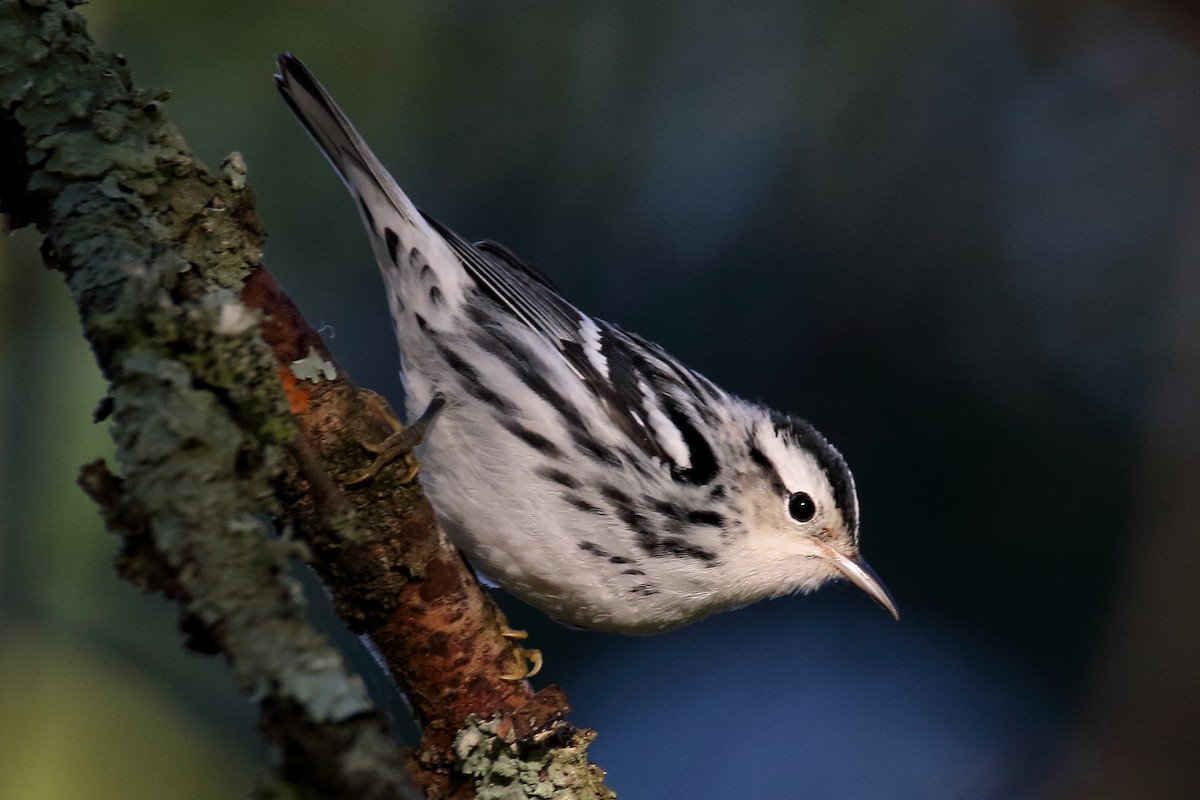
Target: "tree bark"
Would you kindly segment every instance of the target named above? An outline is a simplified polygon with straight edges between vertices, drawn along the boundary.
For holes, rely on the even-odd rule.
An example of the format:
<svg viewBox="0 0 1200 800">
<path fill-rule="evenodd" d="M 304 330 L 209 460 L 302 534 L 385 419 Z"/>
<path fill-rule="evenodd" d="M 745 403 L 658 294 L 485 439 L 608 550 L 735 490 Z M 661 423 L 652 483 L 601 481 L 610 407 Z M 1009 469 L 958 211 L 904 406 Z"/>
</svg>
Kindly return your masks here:
<svg viewBox="0 0 1200 800">
<path fill-rule="evenodd" d="M 279 755 L 278 773 L 260 793 L 346 798 L 514 796 L 612 797 L 586 751 L 594 733 L 567 724 L 565 696 L 553 686 L 534 695 L 527 684 L 504 679 L 521 656 L 502 633 L 495 607 L 440 531 L 418 484 L 403 485 L 387 470 L 361 490 L 345 491 L 336 477 L 363 465 L 361 442 L 381 439 L 388 431 L 384 416 L 346 376 L 261 263 L 262 231 L 240 157 L 233 153 L 215 176 L 197 161 L 161 109 L 167 93 L 135 89 L 123 58 L 94 47 L 81 17 L 64 0 L 0 0 L 0 208 L 16 226 L 35 224 L 44 234 L 45 262 L 63 274 L 110 390 L 97 418 L 110 417 L 120 475 L 98 461 L 83 468 L 80 481 L 123 544 L 117 568 L 128 581 L 176 601 L 189 648 L 226 656 L 237 686 L 257 699 L 262 733 Z M 300 555 L 320 573 L 350 629 L 370 636 L 413 706 L 424 733 L 422 743 L 407 755 L 388 734 L 357 678 L 308 620 L 286 563 Z M 270 518 L 287 534 L 274 538 Z"/>
</svg>

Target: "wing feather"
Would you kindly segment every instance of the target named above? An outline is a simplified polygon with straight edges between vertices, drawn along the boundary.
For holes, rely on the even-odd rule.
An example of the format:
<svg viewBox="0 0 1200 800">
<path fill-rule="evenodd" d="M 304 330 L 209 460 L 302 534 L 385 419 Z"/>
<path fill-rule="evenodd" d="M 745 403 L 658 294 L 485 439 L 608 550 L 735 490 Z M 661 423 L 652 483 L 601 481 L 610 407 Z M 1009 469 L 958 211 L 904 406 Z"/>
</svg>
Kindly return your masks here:
<svg viewBox="0 0 1200 800">
<path fill-rule="evenodd" d="M 706 483 L 716 472 L 712 448 L 700 433 L 699 423 L 684 409 L 694 409 L 712 400 L 714 390 L 708 381 L 675 361 L 661 348 L 604 321 L 592 319 L 564 299 L 550 281 L 503 246 L 489 241 L 473 244 L 426 214 L 425 219 L 449 244 L 481 289 L 519 320 L 552 344 L 580 381 L 597 397 L 611 422 L 636 446 L 662 463 L 678 479 Z"/>
</svg>

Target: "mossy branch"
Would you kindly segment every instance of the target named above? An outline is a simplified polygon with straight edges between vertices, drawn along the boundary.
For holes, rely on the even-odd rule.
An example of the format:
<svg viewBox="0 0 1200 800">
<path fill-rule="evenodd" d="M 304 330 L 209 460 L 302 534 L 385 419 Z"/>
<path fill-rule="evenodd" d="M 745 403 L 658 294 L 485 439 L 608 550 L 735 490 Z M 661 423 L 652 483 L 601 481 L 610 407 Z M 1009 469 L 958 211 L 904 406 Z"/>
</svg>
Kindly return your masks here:
<svg viewBox="0 0 1200 800">
<path fill-rule="evenodd" d="M 100 462 L 84 467 L 80 483 L 99 504 L 109 528 L 124 537 L 118 568 L 126 579 L 177 601 L 189 647 L 226 655 L 238 687 L 258 700 L 262 733 L 280 755 L 279 781 L 262 793 L 384 799 L 413 793 L 409 775 L 427 797 L 540 796 L 587 798 L 612 796 L 585 753 L 592 734 L 565 724 L 566 699 L 553 687 L 534 696 L 526 684 L 503 680 L 518 655 L 503 637 L 490 601 L 438 530 L 419 486 L 401 486 L 386 472 L 365 489 L 346 493 L 332 476 L 361 465 L 360 440 L 381 438 L 386 422 L 340 368 L 261 264 L 262 231 L 240 157 L 230 156 L 216 176 L 197 161 L 161 109 L 167 93 L 135 89 L 123 59 L 94 46 L 79 15 L 63 0 L 0 0 L 0 208 L 16 225 L 35 224 L 45 235 L 45 261 L 64 275 L 111 393 L 100 414 L 111 418 L 120 476 Z M 405 758 L 341 657 L 309 623 L 286 563 L 303 555 L 327 582 L 343 620 L 375 641 L 424 728 L 423 743 Z M 273 538 L 268 519 L 278 520 L 298 538 Z"/>
</svg>

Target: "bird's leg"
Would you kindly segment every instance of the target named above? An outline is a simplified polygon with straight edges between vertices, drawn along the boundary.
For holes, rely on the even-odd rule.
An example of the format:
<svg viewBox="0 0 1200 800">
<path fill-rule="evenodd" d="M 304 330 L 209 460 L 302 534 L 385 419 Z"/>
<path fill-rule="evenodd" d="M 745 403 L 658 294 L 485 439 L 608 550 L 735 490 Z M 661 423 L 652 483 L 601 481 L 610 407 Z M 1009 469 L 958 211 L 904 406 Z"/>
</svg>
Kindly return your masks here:
<svg viewBox="0 0 1200 800">
<path fill-rule="evenodd" d="M 415 478 L 419 470 L 419 464 L 411 451 L 422 441 L 430 426 L 445 404 L 445 398 L 440 394 L 435 395 L 419 418 L 407 426 L 403 425 L 390 410 L 380 395 L 365 389 L 365 402 L 384 418 L 393 432 L 381 442 L 361 442 L 362 446 L 376 457 L 372 463 L 343 477 L 341 482 L 347 486 L 354 486 L 365 482 L 376 476 L 380 470 L 398 457 L 403 456 L 406 466 L 399 482 L 407 484 Z"/>
<path fill-rule="evenodd" d="M 528 632 L 523 630 L 516 630 L 511 628 L 505 614 L 497 608 L 500 626 L 500 635 L 512 642 L 516 652 L 517 660 L 515 669 L 501 676 L 504 680 L 515 681 L 520 681 L 538 674 L 543 666 L 543 657 L 540 650 L 532 649 L 527 649 L 516 643 L 528 639 Z"/>
</svg>

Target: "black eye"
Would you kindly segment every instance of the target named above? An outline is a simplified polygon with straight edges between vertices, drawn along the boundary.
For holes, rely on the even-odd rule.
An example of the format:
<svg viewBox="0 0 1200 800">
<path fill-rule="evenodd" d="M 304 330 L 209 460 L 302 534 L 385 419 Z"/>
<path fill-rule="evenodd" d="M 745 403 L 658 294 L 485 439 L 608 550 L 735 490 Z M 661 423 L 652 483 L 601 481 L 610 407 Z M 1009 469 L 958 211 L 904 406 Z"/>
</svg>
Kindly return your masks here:
<svg viewBox="0 0 1200 800">
<path fill-rule="evenodd" d="M 816 504 L 809 495 L 803 492 L 796 492 L 789 497 L 788 506 L 788 512 L 793 519 L 799 522 L 806 522 L 811 520 L 815 516 L 816 510 Z"/>
</svg>

